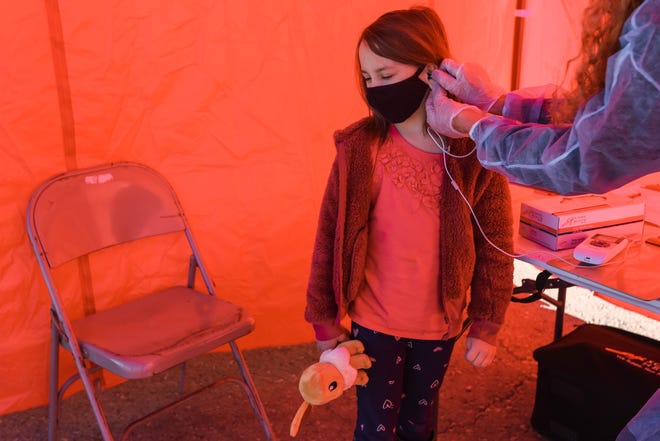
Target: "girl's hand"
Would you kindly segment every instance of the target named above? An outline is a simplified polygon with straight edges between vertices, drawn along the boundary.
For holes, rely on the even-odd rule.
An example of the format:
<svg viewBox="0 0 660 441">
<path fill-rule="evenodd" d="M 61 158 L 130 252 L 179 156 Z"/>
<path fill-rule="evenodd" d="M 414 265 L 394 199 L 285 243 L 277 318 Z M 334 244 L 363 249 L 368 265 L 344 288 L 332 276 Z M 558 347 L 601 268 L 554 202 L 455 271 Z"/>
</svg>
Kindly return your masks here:
<svg viewBox="0 0 660 441">
<path fill-rule="evenodd" d="M 494 359 L 496 352 L 496 346 L 490 344 L 482 340 L 472 337 L 467 337 L 466 342 L 466 349 L 465 356 L 466 360 L 476 367 L 482 368 L 488 366 Z"/>
<path fill-rule="evenodd" d="M 317 347 L 320 352 L 331 349 L 334 349 L 339 343 L 350 340 L 350 332 L 346 329 L 342 328 L 342 333 L 338 336 L 334 338 L 327 340 L 316 340 Z"/>
</svg>

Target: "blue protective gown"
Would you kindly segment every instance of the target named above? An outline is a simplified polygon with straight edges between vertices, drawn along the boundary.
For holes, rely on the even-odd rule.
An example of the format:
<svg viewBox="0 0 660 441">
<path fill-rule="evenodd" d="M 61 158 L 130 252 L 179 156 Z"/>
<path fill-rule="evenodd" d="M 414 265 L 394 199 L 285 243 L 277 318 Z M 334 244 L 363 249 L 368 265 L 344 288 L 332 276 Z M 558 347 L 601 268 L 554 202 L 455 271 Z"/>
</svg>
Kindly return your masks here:
<svg viewBox="0 0 660 441">
<path fill-rule="evenodd" d="M 504 174 L 513 182 L 545 189 L 563 194 L 602 193 L 613 189 L 642 176 L 660 170 L 660 0 L 647 0 L 636 9 L 623 26 L 620 39 L 621 49 L 608 59 L 605 88 L 586 102 L 578 111 L 572 125 L 552 125 L 544 118 L 547 101 L 542 97 L 531 99 L 515 92 L 506 95 L 503 117 L 493 116 L 482 119 L 471 128 L 470 135 L 477 144 L 477 155 L 485 167 Z"/>
<path fill-rule="evenodd" d="M 615 441 L 656 441 L 660 439 L 660 389 L 658 389 L 651 397 L 638 413 L 631 419 L 617 437 Z"/>
</svg>

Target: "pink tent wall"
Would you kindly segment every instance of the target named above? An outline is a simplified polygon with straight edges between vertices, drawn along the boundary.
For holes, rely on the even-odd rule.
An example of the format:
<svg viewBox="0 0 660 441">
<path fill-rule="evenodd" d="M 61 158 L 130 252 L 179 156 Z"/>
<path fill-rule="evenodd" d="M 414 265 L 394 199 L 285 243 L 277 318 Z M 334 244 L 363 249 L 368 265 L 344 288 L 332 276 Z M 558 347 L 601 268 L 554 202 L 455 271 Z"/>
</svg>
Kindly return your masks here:
<svg viewBox="0 0 660 441">
<path fill-rule="evenodd" d="M 26 0 L 18 2 L 0 2 L 0 159 L 4 167 L 0 189 L 0 336 L 0 414 L 45 404 L 47 397 L 49 319 L 48 298 L 25 233 L 25 209 L 30 192 L 44 178 L 71 168 L 123 160 L 143 162 L 161 171 L 177 188 L 220 294 L 247 306 L 257 319 L 257 330 L 241 344 L 243 348 L 292 344 L 313 340 L 312 332 L 302 317 L 305 288 L 318 207 L 333 154 L 332 132 L 365 115 L 367 109 L 357 96 L 352 69 L 356 37 L 362 28 L 385 11 L 422 3 L 435 7 L 445 22 L 455 58 L 482 63 L 499 83 L 509 86 L 515 2 L 482 0 L 452 1 L 339 0 L 331 2 L 284 0 L 250 1 L 175 0 L 95 1 Z M 574 53 L 583 2 L 545 2 L 527 1 L 532 13 L 525 27 L 521 86 L 561 80 L 565 60 Z M 93 274 L 98 293 L 118 279 L 131 292 L 130 278 L 137 274 L 136 263 Z M 78 275 L 74 271 L 64 277 L 66 283 L 75 283 Z M 63 378 L 74 371 L 71 363 L 63 368 Z M 102 307 L 116 299 L 99 300 Z"/>
</svg>

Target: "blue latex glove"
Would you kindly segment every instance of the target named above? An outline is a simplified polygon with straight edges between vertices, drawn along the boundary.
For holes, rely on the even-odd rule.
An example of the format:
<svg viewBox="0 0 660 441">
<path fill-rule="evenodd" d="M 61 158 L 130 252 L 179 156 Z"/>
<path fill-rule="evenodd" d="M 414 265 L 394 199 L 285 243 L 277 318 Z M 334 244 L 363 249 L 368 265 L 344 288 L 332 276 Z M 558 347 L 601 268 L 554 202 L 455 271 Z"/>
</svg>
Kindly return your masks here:
<svg viewBox="0 0 660 441">
<path fill-rule="evenodd" d="M 440 134 L 452 138 L 460 138 L 467 137 L 468 133 L 460 132 L 453 127 L 452 122 L 457 115 L 466 109 L 475 108 L 474 106 L 457 102 L 447 97 L 447 92 L 439 85 L 437 81 L 431 81 L 431 85 L 432 89 L 426 101 L 427 122 L 431 128 Z M 435 69 L 432 73 L 432 79 L 434 80 L 440 71 Z"/>
<path fill-rule="evenodd" d="M 442 62 L 437 72 L 434 72 L 433 78 L 447 91 L 465 103 L 472 104 L 485 111 L 489 111 L 492 106 L 504 93 L 504 89 L 496 85 L 491 82 L 488 75 L 482 67 L 476 64 L 466 63 L 461 64 L 452 59 L 446 58 Z"/>
</svg>

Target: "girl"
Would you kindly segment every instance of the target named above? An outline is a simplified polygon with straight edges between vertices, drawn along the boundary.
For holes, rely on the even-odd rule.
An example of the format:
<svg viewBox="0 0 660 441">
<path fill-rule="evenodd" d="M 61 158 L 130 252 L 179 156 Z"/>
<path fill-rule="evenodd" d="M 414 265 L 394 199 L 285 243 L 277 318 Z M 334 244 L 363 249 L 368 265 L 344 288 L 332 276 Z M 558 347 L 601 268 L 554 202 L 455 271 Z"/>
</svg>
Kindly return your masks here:
<svg viewBox="0 0 660 441">
<path fill-rule="evenodd" d="M 352 338 L 361 340 L 373 362 L 367 386 L 357 388 L 358 415 L 353 440 L 429 440 L 435 437 L 439 390 L 456 339 L 461 331 L 465 309 L 472 323 L 467 340 L 466 358 L 477 367 L 487 366 L 495 355 L 495 337 L 503 321 L 512 291 L 513 260 L 489 245 L 473 220 L 458 188 L 470 203 L 487 238 L 509 253 L 512 249 L 512 223 L 507 180 L 482 168 L 474 155 L 465 156 L 474 146 L 469 140 L 446 140 L 427 128 L 424 102 L 429 92 L 428 75 L 449 53 L 444 27 L 436 13 L 425 6 L 386 13 L 363 31 L 356 50 L 356 65 L 361 94 L 370 108 L 370 115 L 335 134 L 336 154 L 322 204 L 308 288 L 305 318 L 313 325 L 320 350 L 330 348 L 349 337 L 340 322 L 347 313 L 352 322 Z"/>
</svg>

